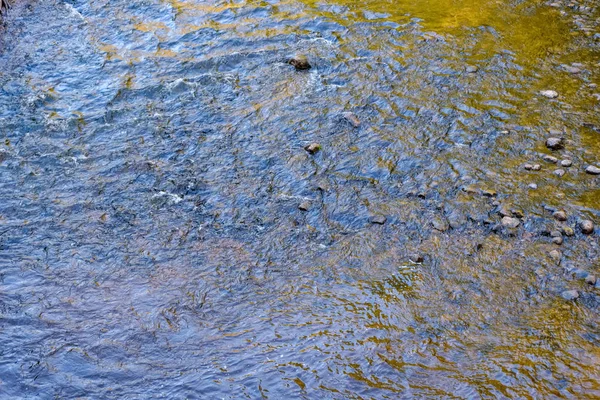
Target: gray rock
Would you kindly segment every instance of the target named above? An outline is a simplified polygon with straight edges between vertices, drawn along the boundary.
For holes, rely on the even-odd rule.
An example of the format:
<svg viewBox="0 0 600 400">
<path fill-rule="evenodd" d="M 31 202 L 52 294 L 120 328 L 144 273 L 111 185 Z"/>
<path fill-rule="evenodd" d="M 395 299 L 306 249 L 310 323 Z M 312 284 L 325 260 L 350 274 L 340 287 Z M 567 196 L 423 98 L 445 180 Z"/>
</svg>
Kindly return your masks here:
<svg viewBox="0 0 600 400">
<path fill-rule="evenodd" d="M 414 263 L 421 263 L 424 261 L 424 257 L 422 255 L 418 254 L 413 254 L 409 256 L 409 260 Z"/>
<path fill-rule="evenodd" d="M 559 177 L 561 177 L 565 175 L 566 171 L 562 169 L 558 169 L 554 171 L 553 170 L 553 174 Z"/>
<path fill-rule="evenodd" d="M 588 277 L 589 273 L 585 270 L 577 268 L 572 271 L 571 270 L 571 275 L 576 278 L 579 279 L 585 279 Z"/>
<path fill-rule="evenodd" d="M 597 279 L 595 275 L 588 275 L 585 279 L 586 284 L 595 285 L 597 281 Z"/>
<path fill-rule="evenodd" d="M 533 165 L 532 164 L 528 164 L 528 163 L 524 165 L 524 169 L 528 170 L 532 170 L 533 169 Z"/>
<path fill-rule="evenodd" d="M 563 167 L 568 167 L 572 166 L 572 161 L 568 159 L 565 159 L 561 161 L 560 164 Z"/>
<path fill-rule="evenodd" d="M 563 138 L 551 137 L 546 140 L 546 147 L 553 150 L 559 150 L 564 148 L 564 142 Z"/>
<path fill-rule="evenodd" d="M 563 241 L 563 238 L 561 237 L 553 237 L 552 239 L 552 243 L 556 244 L 557 245 L 562 245 Z"/>
<path fill-rule="evenodd" d="M 548 98 L 553 99 L 558 97 L 559 96 L 557 92 L 553 90 L 542 90 L 544 91 L 540 91 L 540 94 L 545 97 Z"/>
<path fill-rule="evenodd" d="M 553 217 L 558 221 L 566 221 L 567 219 L 567 215 L 565 211 L 563 210 L 558 210 L 553 213 Z"/>
<path fill-rule="evenodd" d="M 557 250 L 553 250 L 549 252 L 549 256 L 556 262 L 559 262 L 562 256 L 561 252 Z"/>
<path fill-rule="evenodd" d="M 472 66 L 470 65 L 466 67 L 465 70 L 468 73 L 474 73 L 478 72 L 479 68 L 476 66 Z"/>
<path fill-rule="evenodd" d="M 560 231 L 556 230 L 552 231 L 550 233 L 551 238 L 552 237 L 562 237 L 562 233 Z"/>
<path fill-rule="evenodd" d="M 590 220 L 583 220 L 579 224 L 581 232 L 585 234 L 592 234 L 594 231 L 594 223 Z"/>
<path fill-rule="evenodd" d="M 540 171 L 541 169 L 541 165 L 539 164 L 534 164 L 532 168 L 533 171 Z"/>
<path fill-rule="evenodd" d="M 562 230 L 565 236 L 570 236 L 568 237 L 574 236 L 575 232 L 574 231 L 571 227 L 563 227 Z"/>
<path fill-rule="evenodd" d="M 538 188 L 537 184 L 533 183 L 532 183 L 528 185 L 529 188 L 533 190 L 536 190 Z"/>
<path fill-rule="evenodd" d="M 564 65 L 562 66 L 565 71 L 572 74 L 576 74 L 581 72 L 582 71 L 578 68 L 573 66 L 568 65 Z"/>
<path fill-rule="evenodd" d="M 361 123 L 360 119 L 357 116 L 357 115 L 351 112 L 344 112 L 342 115 L 344 119 L 350 123 L 354 128 L 356 128 L 360 127 Z"/>
<path fill-rule="evenodd" d="M 449 225 L 445 218 L 435 218 L 431 221 L 431 226 L 432 224 L 433 228 L 441 232 L 445 232 L 449 229 Z"/>
<path fill-rule="evenodd" d="M 304 147 L 304 148 L 308 153 L 313 154 L 314 154 L 320 150 L 321 148 L 320 144 L 316 143 L 312 143 Z"/>
<path fill-rule="evenodd" d="M 591 165 L 587 167 L 585 171 L 589 174 L 594 175 L 600 175 L 600 168 L 597 167 L 593 165 Z"/>
<path fill-rule="evenodd" d="M 551 163 L 555 163 L 555 165 L 558 161 L 559 160 L 555 157 L 550 155 L 544 155 L 543 158 L 543 160 Z"/>
<path fill-rule="evenodd" d="M 378 214 L 376 215 L 375 215 L 370 218 L 370 222 L 373 224 L 382 225 L 386 223 L 387 219 L 384 215 Z"/>
<path fill-rule="evenodd" d="M 304 201 L 299 204 L 298 209 L 302 211 L 308 211 L 310 209 L 311 205 L 310 201 Z"/>
<path fill-rule="evenodd" d="M 299 55 L 292 58 L 288 61 L 288 63 L 296 68 L 296 70 L 307 70 L 311 68 L 312 67 L 309 62 L 306 56 Z"/>
<path fill-rule="evenodd" d="M 579 296 L 579 292 L 576 290 L 569 290 L 561 292 L 561 296 L 566 300 L 574 300 L 578 298 Z"/>
<path fill-rule="evenodd" d="M 504 227 L 511 228 L 511 229 L 514 228 L 518 227 L 520 225 L 520 221 L 518 218 L 508 217 L 506 216 L 502 218 L 501 222 Z"/>
<path fill-rule="evenodd" d="M 490 189 L 483 189 L 482 191 L 482 195 L 486 197 L 495 197 L 497 194 L 498 193 L 494 190 Z"/>
</svg>

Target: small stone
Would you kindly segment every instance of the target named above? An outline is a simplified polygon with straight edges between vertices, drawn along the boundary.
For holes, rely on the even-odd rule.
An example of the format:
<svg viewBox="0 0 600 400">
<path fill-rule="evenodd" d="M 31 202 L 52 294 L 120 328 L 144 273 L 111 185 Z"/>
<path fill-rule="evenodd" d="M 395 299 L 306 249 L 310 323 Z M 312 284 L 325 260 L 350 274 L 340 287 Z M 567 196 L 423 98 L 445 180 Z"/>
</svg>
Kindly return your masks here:
<svg viewBox="0 0 600 400">
<path fill-rule="evenodd" d="M 564 143 L 563 138 L 551 137 L 546 140 L 546 147 L 553 150 L 559 150 L 564 148 Z"/>
<path fill-rule="evenodd" d="M 591 165 L 587 167 L 585 171 L 589 174 L 594 175 L 600 175 L 600 168 L 597 167 L 593 165 Z"/>
<path fill-rule="evenodd" d="M 356 128 L 360 127 L 361 123 L 359 118 L 354 113 L 350 112 L 344 112 L 342 115 L 345 120 L 351 123 L 354 128 Z"/>
<path fill-rule="evenodd" d="M 560 231 L 556 230 L 552 231 L 550 233 L 551 238 L 552 237 L 561 237 L 562 235 L 562 233 Z"/>
<path fill-rule="evenodd" d="M 302 211 L 308 211 L 310 209 L 311 203 L 308 201 L 304 201 L 299 204 L 298 209 Z"/>
<path fill-rule="evenodd" d="M 569 290 L 561 292 L 561 296 L 566 300 L 574 300 L 578 298 L 579 296 L 579 292 L 576 290 Z"/>
<path fill-rule="evenodd" d="M 447 221 L 445 219 L 441 218 L 436 218 L 431 221 L 431 226 L 432 224 L 433 228 L 441 232 L 445 232 L 449 229 L 449 225 Z"/>
<path fill-rule="evenodd" d="M 566 221 L 567 219 L 567 215 L 565 211 L 563 210 L 558 210 L 553 213 L 553 217 L 558 221 Z"/>
<path fill-rule="evenodd" d="M 375 215 L 370 218 L 370 222 L 373 224 L 382 225 L 386 223 L 387 219 L 384 215 L 378 214 L 379 215 Z"/>
<path fill-rule="evenodd" d="M 594 231 L 594 223 L 590 220 L 583 220 L 579 224 L 581 232 L 585 234 L 592 234 Z"/>
<path fill-rule="evenodd" d="M 468 73 L 474 73 L 478 72 L 479 68 L 476 66 L 472 66 L 470 65 L 466 67 L 465 70 Z"/>
<path fill-rule="evenodd" d="M 514 228 L 518 227 L 520 225 L 520 221 L 518 218 L 508 217 L 503 217 L 501 221 L 501 222 L 504 227 L 511 228 L 511 229 Z"/>
<path fill-rule="evenodd" d="M 561 252 L 557 250 L 553 250 L 549 252 L 549 255 L 553 260 L 557 262 L 560 261 L 560 260 L 562 256 Z"/>
<path fill-rule="evenodd" d="M 414 263 L 421 263 L 424 261 L 424 257 L 422 255 L 418 254 L 413 254 L 409 256 L 409 260 Z"/>
<path fill-rule="evenodd" d="M 568 159 L 563 159 L 565 160 L 561 160 L 560 165 L 563 167 L 568 167 L 572 166 L 572 161 Z"/>
<path fill-rule="evenodd" d="M 563 69 L 567 72 L 572 74 L 576 74 L 581 72 L 581 70 L 579 68 L 567 65 L 563 65 Z"/>
<path fill-rule="evenodd" d="M 550 155 L 544 155 L 543 157 L 544 161 L 546 161 L 552 163 L 557 163 L 558 161 L 559 160 L 555 157 Z"/>
<path fill-rule="evenodd" d="M 564 227 L 563 226 L 562 231 L 564 235 L 569 237 L 574 236 L 575 232 L 574 231 L 571 227 Z"/>
<path fill-rule="evenodd" d="M 528 185 L 529 188 L 533 190 L 536 190 L 538 188 L 537 184 L 533 183 L 532 183 Z"/>
<path fill-rule="evenodd" d="M 556 244 L 557 245 L 562 245 L 563 241 L 563 238 L 561 237 L 553 237 L 552 239 L 552 243 Z"/>
<path fill-rule="evenodd" d="M 512 215 L 518 218 L 524 218 L 524 212 L 522 210 L 518 209 L 511 209 Z"/>
<path fill-rule="evenodd" d="M 296 70 L 307 70 L 311 68 L 311 66 L 306 56 L 297 56 L 292 58 L 288 61 L 288 63 L 296 68 Z"/>
<path fill-rule="evenodd" d="M 486 197 L 495 197 L 497 194 L 498 193 L 494 190 L 489 189 L 485 189 L 483 190 L 482 191 L 482 195 Z"/>
<path fill-rule="evenodd" d="M 512 216 L 513 214 L 509 207 L 507 205 L 503 205 L 498 211 L 499 214 L 503 217 L 508 216 Z"/>
<path fill-rule="evenodd" d="M 533 165 L 531 164 L 525 164 L 524 167 L 524 169 L 528 170 L 532 170 L 533 169 Z"/>
<path fill-rule="evenodd" d="M 304 148 L 308 153 L 313 154 L 314 154 L 320 150 L 321 148 L 320 144 L 316 143 L 312 143 L 304 147 Z"/>
<path fill-rule="evenodd" d="M 541 169 L 541 165 L 539 164 L 534 164 L 532 168 L 533 171 L 540 171 Z"/>
<path fill-rule="evenodd" d="M 588 275 L 585 280 L 586 283 L 591 285 L 595 285 L 597 281 L 597 279 L 595 275 Z"/>
<path fill-rule="evenodd" d="M 566 171 L 562 169 L 558 169 L 554 171 L 553 170 L 553 174 L 559 177 L 561 177 L 565 175 Z"/>
<path fill-rule="evenodd" d="M 540 91 L 540 94 L 545 97 L 552 99 L 556 98 L 559 96 L 557 92 L 553 90 L 542 90 L 544 91 Z"/>
<path fill-rule="evenodd" d="M 461 189 L 466 193 L 470 194 L 474 194 L 477 193 L 478 189 L 473 186 L 466 186 Z"/>
</svg>

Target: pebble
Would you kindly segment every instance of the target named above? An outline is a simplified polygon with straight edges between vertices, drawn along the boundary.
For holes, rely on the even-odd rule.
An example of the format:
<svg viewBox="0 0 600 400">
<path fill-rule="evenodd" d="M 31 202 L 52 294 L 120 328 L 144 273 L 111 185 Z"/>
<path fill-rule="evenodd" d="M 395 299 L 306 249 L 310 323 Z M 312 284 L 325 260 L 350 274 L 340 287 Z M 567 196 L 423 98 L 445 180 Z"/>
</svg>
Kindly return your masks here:
<svg viewBox="0 0 600 400">
<path fill-rule="evenodd" d="M 538 188 L 537 184 L 533 183 L 532 183 L 528 185 L 529 188 L 533 190 L 536 190 Z"/>
<path fill-rule="evenodd" d="M 520 221 L 518 218 L 508 217 L 506 216 L 502 218 L 501 222 L 504 227 L 511 228 L 515 228 L 519 226 L 520 225 Z"/>
<path fill-rule="evenodd" d="M 561 252 L 557 250 L 553 250 L 549 252 L 549 256 L 555 261 L 559 262 L 562 256 Z"/>
<path fill-rule="evenodd" d="M 292 58 L 288 61 L 288 63 L 296 68 L 296 70 L 307 70 L 311 68 L 312 67 L 309 62 L 306 56 L 297 56 Z"/>
<path fill-rule="evenodd" d="M 552 163 L 557 163 L 558 161 L 559 160 L 555 157 L 550 155 L 544 155 L 543 158 L 546 161 Z"/>
<path fill-rule="evenodd" d="M 566 171 L 562 169 L 558 169 L 554 171 L 553 170 L 553 174 L 559 177 L 561 177 L 565 175 Z"/>
<path fill-rule="evenodd" d="M 574 231 L 571 227 L 563 227 L 562 230 L 565 236 L 570 236 L 568 237 L 574 236 L 575 232 Z"/>
<path fill-rule="evenodd" d="M 564 148 L 564 143 L 563 138 L 551 137 L 546 140 L 546 147 L 553 150 L 559 150 Z"/>
<path fill-rule="evenodd" d="M 578 298 L 579 296 L 579 292 L 576 290 L 569 290 L 561 292 L 561 296 L 566 300 L 574 300 Z"/>
<path fill-rule="evenodd" d="M 562 233 L 560 231 L 556 230 L 552 231 L 550 233 L 551 238 L 552 237 L 561 237 L 562 235 Z"/>
<path fill-rule="evenodd" d="M 595 166 L 591 165 L 587 167 L 585 171 L 589 174 L 594 175 L 600 175 L 600 168 L 599 168 Z"/>
<path fill-rule="evenodd" d="M 595 275 L 588 275 L 585 280 L 586 283 L 591 285 L 595 285 L 597 281 L 597 279 Z"/>
<path fill-rule="evenodd" d="M 352 124 L 354 128 L 356 128 L 360 127 L 361 123 L 359 118 L 354 113 L 350 112 L 344 112 L 342 115 L 344 119 Z"/>
<path fill-rule="evenodd" d="M 421 263 L 424 261 L 424 257 L 422 255 L 418 254 L 413 254 L 409 256 L 409 260 L 414 263 Z"/>
<path fill-rule="evenodd" d="M 566 72 L 574 74 L 580 73 L 581 71 L 580 69 L 572 66 L 567 65 L 563 65 L 563 68 Z"/>
<path fill-rule="evenodd" d="M 554 219 L 555 219 L 558 221 L 566 221 L 567 219 L 567 215 L 565 211 L 563 210 L 558 210 L 560 211 L 555 211 L 553 214 Z"/>
<path fill-rule="evenodd" d="M 560 164 L 563 167 L 568 167 L 572 166 L 572 161 L 567 159 L 565 159 L 561 161 Z"/>
<path fill-rule="evenodd" d="M 379 214 L 374 216 L 373 215 L 370 219 L 370 222 L 373 224 L 382 225 L 386 223 L 387 219 L 384 215 Z"/>
<path fill-rule="evenodd" d="M 533 165 L 531 164 L 525 164 L 524 167 L 524 169 L 528 170 L 532 170 L 533 169 Z"/>
<path fill-rule="evenodd" d="M 465 70 L 466 70 L 467 73 L 474 73 L 478 72 L 479 68 L 477 66 L 473 66 L 469 65 L 470 66 L 467 66 Z"/>
<path fill-rule="evenodd" d="M 320 150 L 321 148 L 320 144 L 316 143 L 312 143 L 304 147 L 304 148 L 308 153 L 313 154 L 314 154 Z"/>
<path fill-rule="evenodd" d="M 586 234 L 590 234 L 594 232 L 594 223 L 590 220 L 584 220 L 580 222 L 580 229 L 582 233 Z"/>
<path fill-rule="evenodd" d="M 310 209 L 311 203 L 308 201 L 304 201 L 299 204 L 298 209 L 302 211 L 308 211 Z"/>
<path fill-rule="evenodd" d="M 494 190 L 488 189 L 483 189 L 482 191 L 482 195 L 486 197 L 495 197 L 497 194 L 498 193 Z"/>
<path fill-rule="evenodd" d="M 545 97 L 552 99 L 556 98 L 558 97 L 558 93 L 556 91 L 552 90 L 542 90 L 544 91 L 540 91 L 540 94 Z"/>
<path fill-rule="evenodd" d="M 541 169 L 541 165 L 539 164 L 534 164 L 532 168 L 533 171 L 540 171 Z"/>
<path fill-rule="evenodd" d="M 441 232 L 444 232 L 448 230 L 449 226 L 448 222 L 444 219 L 440 218 L 435 218 L 435 219 L 431 221 L 431 226 L 432 224 L 433 228 Z"/>
<path fill-rule="evenodd" d="M 562 245 L 563 241 L 563 238 L 561 237 L 553 237 L 552 239 L 552 243 L 556 244 L 557 245 Z"/>
</svg>

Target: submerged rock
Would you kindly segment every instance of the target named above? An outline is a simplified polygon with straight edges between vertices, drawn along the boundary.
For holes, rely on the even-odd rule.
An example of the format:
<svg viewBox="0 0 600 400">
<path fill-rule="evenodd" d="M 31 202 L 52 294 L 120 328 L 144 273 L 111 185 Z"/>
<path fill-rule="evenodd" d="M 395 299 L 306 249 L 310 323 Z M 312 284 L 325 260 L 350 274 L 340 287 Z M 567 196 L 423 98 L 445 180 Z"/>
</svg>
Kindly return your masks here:
<svg viewBox="0 0 600 400">
<path fill-rule="evenodd" d="M 565 175 L 566 171 L 562 169 L 558 169 L 554 171 L 553 170 L 553 174 L 559 177 L 561 177 Z"/>
<path fill-rule="evenodd" d="M 566 300 L 574 300 L 578 298 L 579 296 L 579 292 L 576 290 L 569 290 L 561 292 L 561 296 Z"/>
<path fill-rule="evenodd" d="M 566 221 L 567 219 L 567 215 L 565 211 L 563 210 L 558 210 L 553 213 L 553 217 L 558 221 Z"/>
<path fill-rule="evenodd" d="M 466 67 L 465 70 L 468 73 L 475 73 L 479 71 L 479 67 L 470 65 Z"/>
<path fill-rule="evenodd" d="M 309 62 L 306 56 L 295 56 L 288 61 L 288 63 L 296 68 L 296 70 L 307 70 L 311 68 L 312 67 Z"/>
<path fill-rule="evenodd" d="M 449 228 L 449 224 L 445 218 L 435 218 L 431 221 L 431 226 L 432 224 L 433 228 L 441 232 L 446 232 Z"/>
<path fill-rule="evenodd" d="M 413 254 L 409 256 L 409 260 L 414 263 L 421 263 L 424 261 L 424 257 L 422 255 L 418 254 Z"/>
<path fill-rule="evenodd" d="M 343 118 L 350 123 L 353 127 L 357 128 L 360 127 L 361 123 L 360 119 L 357 116 L 357 115 L 351 112 L 344 112 L 342 115 Z"/>
<path fill-rule="evenodd" d="M 551 163 L 555 163 L 555 165 L 558 161 L 559 160 L 555 157 L 550 155 L 544 155 L 543 158 L 546 161 Z"/>
<path fill-rule="evenodd" d="M 568 159 L 565 159 L 561 161 L 560 164 L 563 167 L 568 167 L 572 166 L 572 161 Z"/>
<path fill-rule="evenodd" d="M 309 201 L 304 201 L 299 204 L 298 209 L 302 211 L 307 211 L 309 210 L 311 206 L 311 202 Z"/>
<path fill-rule="evenodd" d="M 597 279 L 595 275 L 588 275 L 585 279 L 586 284 L 595 285 L 597 281 Z"/>
</svg>

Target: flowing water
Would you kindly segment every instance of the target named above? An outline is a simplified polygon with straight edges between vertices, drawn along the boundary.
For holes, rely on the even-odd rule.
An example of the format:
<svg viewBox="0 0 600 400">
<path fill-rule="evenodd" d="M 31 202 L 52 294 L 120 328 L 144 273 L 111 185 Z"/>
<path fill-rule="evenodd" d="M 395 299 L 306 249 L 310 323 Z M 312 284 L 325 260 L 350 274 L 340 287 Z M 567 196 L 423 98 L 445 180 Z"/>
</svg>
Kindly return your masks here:
<svg viewBox="0 0 600 400">
<path fill-rule="evenodd" d="M 0 33 L 0 399 L 223 399 L 600 398 L 600 289 L 584 282 L 585 273 L 600 274 L 599 234 L 583 235 L 576 224 L 584 218 L 600 222 L 600 177 L 584 173 L 586 166 L 600 162 L 600 10 L 595 1 L 483 0 L 285 0 L 281 1 L 121 0 L 15 0 Z M 499 225 L 502 207 L 515 209 L 521 224 L 512 230 Z M 552 129 L 565 136 L 565 149 L 552 152 L 543 144 Z M 306 55 L 314 68 L 299 72 L 286 62 L 294 55 Z M 560 246 L 551 242 L 550 230 L 574 231 Z M 574 163 L 564 168 L 542 160 L 547 153 Z M 562 223 L 551 218 L 555 209 L 565 209 L 568 219 Z M 567 302 L 560 293 L 577 289 L 580 298 Z M 312 156 L 302 148 L 315 141 L 322 149 Z M 541 90 L 556 90 L 559 98 L 541 97 Z M 541 164 L 541 171 L 523 169 L 525 163 Z"/>
</svg>

